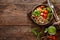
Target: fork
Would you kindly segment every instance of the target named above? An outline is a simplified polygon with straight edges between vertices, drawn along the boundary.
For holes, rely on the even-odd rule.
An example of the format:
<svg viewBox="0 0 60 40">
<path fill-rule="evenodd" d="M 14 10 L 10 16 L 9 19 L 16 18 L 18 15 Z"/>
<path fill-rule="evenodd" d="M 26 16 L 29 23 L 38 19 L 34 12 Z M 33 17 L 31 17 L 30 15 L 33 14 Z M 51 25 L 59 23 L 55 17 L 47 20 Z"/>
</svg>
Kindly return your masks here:
<svg viewBox="0 0 60 40">
<path fill-rule="evenodd" d="M 49 1 L 51 0 L 47 0 L 48 4 L 52 11 L 53 15 L 55 18 L 55 20 L 58 22 L 54 22 L 53 25 L 56 25 L 54 24 L 59 25 L 60 23 L 60 19 L 55 10 L 54 5 Z M 60 29 L 60 26 L 59 27 Z"/>
</svg>

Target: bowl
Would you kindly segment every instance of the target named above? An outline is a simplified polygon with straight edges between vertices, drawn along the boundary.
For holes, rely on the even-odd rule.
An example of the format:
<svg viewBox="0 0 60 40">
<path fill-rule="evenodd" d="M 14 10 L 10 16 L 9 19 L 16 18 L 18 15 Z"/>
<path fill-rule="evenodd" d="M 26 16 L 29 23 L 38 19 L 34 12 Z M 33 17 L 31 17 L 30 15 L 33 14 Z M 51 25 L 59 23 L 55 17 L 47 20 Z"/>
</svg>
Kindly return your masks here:
<svg viewBox="0 0 60 40">
<path fill-rule="evenodd" d="M 39 25 L 48 25 L 52 23 L 53 15 L 52 11 L 51 13 L 52 14 L 51 17 L 47 23 L 40 23 L 35 21 L 37 20 L 34 20 L 32 16 L 32 12 L 37 8 L 41 6 L 50 7 L 47 5 L 39 5 L 37 6 L 32 10 L 31 15 L 30 14 L 32 21 L 33 19 L 33 22 Z"/>
</svg>

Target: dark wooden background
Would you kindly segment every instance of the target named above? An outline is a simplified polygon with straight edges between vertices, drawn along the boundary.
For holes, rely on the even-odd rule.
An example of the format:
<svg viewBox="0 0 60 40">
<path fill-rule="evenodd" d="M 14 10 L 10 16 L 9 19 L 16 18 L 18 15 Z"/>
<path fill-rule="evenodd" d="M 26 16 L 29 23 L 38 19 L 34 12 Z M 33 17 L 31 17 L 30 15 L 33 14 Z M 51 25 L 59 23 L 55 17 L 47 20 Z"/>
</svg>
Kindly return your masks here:
<svg viewBox="0 0 60 40">
<path fill-rule="evenodd" d="M 31 33 L 31 29 L 32 27 L 39 27 L 33 23 L 32 21 L 30 20 L 27 15 L 35 6 L 42 4 L 45 0 L 0 0 L 0 40 L 36 40 L 35 36 Z M 59 9 L 60 9 L 60 0 L 57 0 L 57 4 L 55 5 L 57 7 L 56 9 L 57 9 L 57 13 L 60 14 L 60 10 Z M 57 40 L 60 40 L 60 31 L 57 32 L 57 36 L 58 37 Z M 40 28 L 42 28 L 41 26 Z M 59 16 L 60 16 L 60 15 Z M 41 30 L 41 29 L 40 30 Z"/>
</svg>

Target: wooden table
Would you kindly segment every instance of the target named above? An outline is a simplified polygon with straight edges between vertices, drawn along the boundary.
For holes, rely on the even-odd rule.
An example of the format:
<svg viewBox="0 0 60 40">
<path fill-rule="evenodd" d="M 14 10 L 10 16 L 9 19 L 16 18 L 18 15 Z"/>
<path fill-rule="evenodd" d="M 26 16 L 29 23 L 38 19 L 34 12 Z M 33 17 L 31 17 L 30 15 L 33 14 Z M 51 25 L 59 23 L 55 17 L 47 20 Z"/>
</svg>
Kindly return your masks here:
<svg viewBox="0 0 60 40">
<path fill-rule="evenodd" d="M 29 13 L 35 6 L 42 4 L 45 0 L 44 1 L 41 0 L 41 1 L 40 0 L 6 0 L 4 1 L 4 0 L 1 0 L 1 2 L 0 2 L 0 40 L 36 40 L 36 37 L 31 33 L 31 28 L 33 28 L 33 27 L 39 27 L 40 29 L 41 30 L 42 27 L 37 26 L 35 23 L 34 23 L 28 18 L 27 14 Z M 60 9 L 60 4 L 59 3 L 60 3 L 60 0 L 57 1 L 57 4 L 55 6 L 58 7 L 56 8 L 57 9 L 57 12 L 59 14 L 60 17 L 60 10 L 59 10 Z M 58 36 L 60 36 L 60 31 L 57 32 L 57 37 L 59 38 L 57 40 L 60 40 L 60 39 L 59 39 L 60 37 L 58 37 Z M 58 8 L 58 9 L 57 8 Z"/>
</svg>

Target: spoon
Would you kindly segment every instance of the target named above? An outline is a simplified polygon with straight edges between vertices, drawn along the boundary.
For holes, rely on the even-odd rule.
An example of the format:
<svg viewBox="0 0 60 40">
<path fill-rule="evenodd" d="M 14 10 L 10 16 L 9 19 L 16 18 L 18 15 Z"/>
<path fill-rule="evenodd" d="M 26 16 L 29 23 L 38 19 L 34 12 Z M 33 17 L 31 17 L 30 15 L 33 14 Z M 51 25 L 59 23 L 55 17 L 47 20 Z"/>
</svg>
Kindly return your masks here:
<svg viewBox="0 0 60 40">
<path fill-rule="evenodd" d="M 48 4 L 52 11 L 53 15 L 55 18 L 55 20 L 58 22 L 54 22 L 53 25 L 59 25 L 60 23 L 60 19 L 57 14 L 54 8 L 54 5 L 49 1 L 51 0 L 47 0 Z"/>
</svg>

